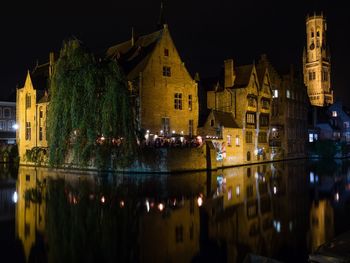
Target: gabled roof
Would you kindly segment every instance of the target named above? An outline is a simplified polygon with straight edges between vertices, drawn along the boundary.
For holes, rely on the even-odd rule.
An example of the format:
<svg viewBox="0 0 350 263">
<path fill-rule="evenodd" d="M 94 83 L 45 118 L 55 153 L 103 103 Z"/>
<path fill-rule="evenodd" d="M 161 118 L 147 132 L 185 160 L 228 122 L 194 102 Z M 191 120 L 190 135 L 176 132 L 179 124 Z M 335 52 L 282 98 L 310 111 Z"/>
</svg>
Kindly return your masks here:
<svg viewBox="0 0 350 263">
<path fill-rule="evenodd" d="M 147 64 L 148 60 L 154 49 L 157 43 L 158 43 L 162 36 L 164 29 L 146 35 L 140 36 L 134 40 L 134 44 L 132 44 L 132 39 L 119 44 L 113 46 L 107 49 L 106 54 L 107 57 L 116 59 L 120 64 L 124 70 L 125 74 L 126 74 L 128 79 L 132 79 L 136 77 L 139 73 L 139 72 L 143 71 Z"/>
<path fill-rule="evenodd" d="M 248 65 L 246 65 L 240 66 L 235 68 L 235 72 L 236 76 L 233 88 L 243 88 L 248 86 L 253 68 L 255 66 L 252 64 Z"/>
<path fill-rule="evenodd" d="M 218 123 L 222 126 L 229 128 L 239 128 L 239 127 L 235 121 L 232 113 L 224 112 L 220 111 L 212 110 L 212 113 L 216 123 Z"/>
<path fill-rule="evenodd" d="M 34 68 L 30 74 L 32 83 L 33 84 L 33 88 L 37 90 L 41 90 L 43 91 L 48 90 L 49 86 L 49 63 L 44 63 L 46 64 L 38 65 Z"/>
<path fill-rule="evenodd" d="M 257 77 L 259 84 L 261 88 L 263 87 L 265 75 L 267 71 L 267 68 L 266 68 L 262 66 L 257 66 L 256 69 L 257 73 Z"/>
</svg>

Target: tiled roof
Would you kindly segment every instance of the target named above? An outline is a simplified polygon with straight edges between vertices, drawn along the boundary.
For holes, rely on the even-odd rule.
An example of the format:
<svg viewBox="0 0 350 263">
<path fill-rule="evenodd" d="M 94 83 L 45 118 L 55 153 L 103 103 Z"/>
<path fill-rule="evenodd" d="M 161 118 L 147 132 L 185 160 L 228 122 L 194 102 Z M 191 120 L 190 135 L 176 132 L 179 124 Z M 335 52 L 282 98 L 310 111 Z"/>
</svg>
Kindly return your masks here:
<svg viewBox="0 0 350 263">
<path fill-rule="evenodd" d="M 143 71 L 153 50 L 163 34 L 163 30 L 159 30 L 150 34 L 142 36 L 136 38 L 133 46 L 131 40 L 118 44 L 107 49 L 106 54 L 107 58 L 116 58 L 124 70 L 126 75 L 128 79 L 132 79 L 136 77 L 139 73 L 139 72 Z"/>
<path fill-rule="evenodd" d="M 225 127 L 232 128 L 239 128 L 239 127 L 235 121 L 233 116 L 232 113 L 224 112 L 214 110 L 212 111 L 216 122 Z"/>
<path fill-rule="evenodd" d="M 247 86 L 248 86 L 253 68 L 254 65 L 252 63 L 251 65 L 247 65 L 241 66 L 235 68 L 235 72 L 236 76 L 233 88 L 243 88 Z"/>
</svg>

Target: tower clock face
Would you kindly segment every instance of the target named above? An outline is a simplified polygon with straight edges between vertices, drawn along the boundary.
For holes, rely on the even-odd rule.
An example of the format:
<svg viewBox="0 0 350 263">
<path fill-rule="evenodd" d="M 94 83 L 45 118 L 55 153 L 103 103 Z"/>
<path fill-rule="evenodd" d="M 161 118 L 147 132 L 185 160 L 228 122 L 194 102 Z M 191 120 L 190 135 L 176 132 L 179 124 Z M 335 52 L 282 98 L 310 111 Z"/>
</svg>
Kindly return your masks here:
<svg viewBox="0 0 350 263">
<path fill-rule="evenodd" d="M 316 47 L 315 46 L 313 42 L 310 46 L 310 50 L 312 50 Z"/>
</svg>

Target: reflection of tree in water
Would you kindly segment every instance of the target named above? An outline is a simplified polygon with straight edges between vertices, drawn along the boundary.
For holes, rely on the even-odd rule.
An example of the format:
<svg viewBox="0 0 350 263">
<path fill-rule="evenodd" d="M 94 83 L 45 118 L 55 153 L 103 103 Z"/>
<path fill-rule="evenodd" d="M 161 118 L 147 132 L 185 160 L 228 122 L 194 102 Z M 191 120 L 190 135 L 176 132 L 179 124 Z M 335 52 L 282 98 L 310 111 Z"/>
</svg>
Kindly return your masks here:
<svg viewBox="0 0 350 263">
<path fill-rule="evenodd" d="M 68 184 L 62 179 L 48 181 L 47 217 L 47 231 L 49 251 L 49 262 L 113 262 L 120 261 L 124 262 L 137 261 L 137 231 L 138 227 L 137 216 L 137 203 L 132 195 L 138 191 L 131 185 L 128 187 L 114 187 L 110 185 L 94 186 L 94 190 L 87 182 L 80 182 L 79 187 L 75 188 Z M 128 195 L 128 202 L 123 201 L 126 194 Z"/>
</svg>

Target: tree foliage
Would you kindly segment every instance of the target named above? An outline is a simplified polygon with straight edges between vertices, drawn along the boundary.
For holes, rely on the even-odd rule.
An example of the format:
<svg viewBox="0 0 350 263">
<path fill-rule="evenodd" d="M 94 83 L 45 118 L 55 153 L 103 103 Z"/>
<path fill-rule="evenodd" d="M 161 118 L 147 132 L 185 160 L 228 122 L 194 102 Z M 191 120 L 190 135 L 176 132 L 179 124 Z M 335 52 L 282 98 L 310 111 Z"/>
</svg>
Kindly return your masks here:
<svg viewBox="0 0 350 263">
<path fill-rule="evenodd" d="M 111 156 L 115 157 L 114 165 L 125 165 L 131 160 L 135 152 L 136 145 L 133 117 L 128 94 L 126 78 L 116 62 L 112 60 L 98 60 L 82 46 L 78 39 L 70 39 L 64 43 L 54 69 L 50 85 L 50 101 L 48 115 L 48 141 L 50 148 L 49 154 L 51 165 L 60 165 L 68 162 L 79 165 L 94 165 L 100 167 L 111 167 Z"/>
</svg>

